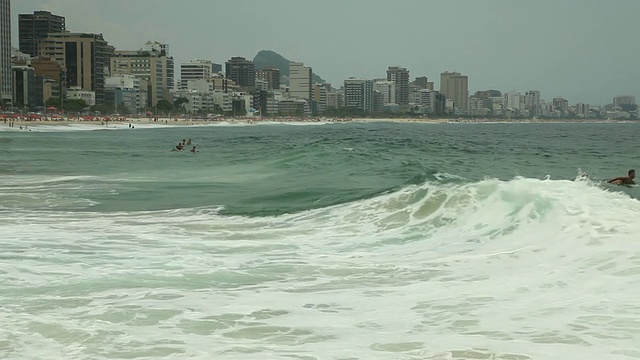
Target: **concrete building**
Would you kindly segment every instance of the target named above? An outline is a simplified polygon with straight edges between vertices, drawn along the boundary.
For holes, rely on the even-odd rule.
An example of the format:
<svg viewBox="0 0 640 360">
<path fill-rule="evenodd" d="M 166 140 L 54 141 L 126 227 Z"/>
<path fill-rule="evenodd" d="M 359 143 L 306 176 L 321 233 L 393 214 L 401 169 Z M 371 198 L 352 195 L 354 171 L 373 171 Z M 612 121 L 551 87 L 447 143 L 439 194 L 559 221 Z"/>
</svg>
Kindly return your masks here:
<svg viewBox="0 0 640 360">
<path fill-rule="evenodd" d="M 36 84 L 36 76 L 33 68 L 28 66 L 12 66 L 12 87 L 12 103 L 14 107 L 26 109 L 33 109 L 34 107 L 43 105 L 42 92 L 42 86 L 38 87 Z"/>
<path fill-rule="evenodd" d="M 280 70 L 274 67 L 268 67 L 256 71 L 256 78 L 267 81 L 268 85 L 268 90 L 280 89 L 280 81 L 281 75 Z"/>
<path fill-rule="evenodd" d="M 333 92 L 328 92 L 327 95 L 327 104 L 326 108 L 329 109 L 329 108 L 334 109 L 343 108 L 344 106 L 344 95 L 343 93 Z"/>
<path fill-rule="evenodd" d="M 170 46 L 166 44 L 155 41 L 147 41 L 142 47 L 141 51 L 150 53 L 159 54 L 163 59 L 163 77 L 165 80 L 165 85 L 166 91 L 170 91 L 175 89 L 175 63 L 173 58 L 170 54 Z M 163 95 L 164 99 L 170 98 L 164 92 Z"/>
<path fill-rule="evenodd" d="M 391 104 L 396 102 L 396 82 L 387 80 L 376 80 L 373 85 L 374 91 L 379 91 L 382 97 L 383 105 Z"/>
<path fill-rule="evenodd" d="M 360 109 L 366 112 L 373 112 L 373 81 L 369 80 L 352 77 L 344 80 L 345 102 L 345 107 L 349 109 Z"/>
<path fill-rule="evenodd" d="M 118 112 L 140 113 L 145 111 L 148 102 L 147 85 L 147 81 L 139 78 L 133 75 L 125 74 L 120 74 L 106 78 L 105 82 L 106 94 L 106 103 L 114 105 L 114 111 Z"/>
<path fill-rule="evenodd" d="M 209 78 L 214 74 L 213 69 L 213 63 L 208 60 L 204 60 L 196 59 L 180 65 L 180 82 L 179 89 L 183 90 L 187 88 L 187 82 L 191 80 L 205 79 Z"/>
<path fill-rule="evenodd" d="M 225 77 L 232 80 L 241 87 L 249 88 L 253 88 L 255 85 L 255 66 L 253 62 L 242 57 L 233 57 L 225 63 Z"/>
<path fill-rule="evenodd" d="M 34 58 L 39 56 L 39 40 L 45 37 L 50 33 L 61 33 L 66 32 L 65 17 L 53 14 L 47 11 L 36 11 L 32 14 L 18 14 L 18 26 L 19 50 L 24 53 L 29 55 Z"/>
<path fill-rule="evenodd" d="M 395 102 L 399 105 L 409 105 L 409 72 L 406 68 L 393 66 L 395 67 L 388 67 L 387 74 L 387 80 L 395 82 L 396 86 L 396 91 Z"/>
<path fill-rule="evenodd" d="M 561 97 L 558 97 L 553 99 L 552 104 L 553 109 L 559 111 L 563 114 L 567 113 L 569 108 L 569 101 Z"/>
<path fill-rule="evenodd" d="M 117 75 L 128 74 L 147 81 L 147 95 L 148 99 L 147 106 L 150 108 L 155 106 L 159 100 L 164 100 L 171 101 L 172 97 L 171 93 L 172 87 L 168 87 L 174 82 L 171 78 L 173 74 L 173 58 L 167 56 L 166 52 L 156 49 L 151 51 L 135 50 L 116 51 L 114 55 L 111 59 L 111 75 Z"/>
<path fill-rule="evenodd" d="M 11 57 L 12 53 L 11 42 L 11 11 L 10 0 L 0 0 L 0 101 L 8 103 L 12 102 L 12 66 Z"/>
<path fill-rule="evenodd" d="M 467 110 L 468 106 L 467 102 L 469 97 L 468 88 L 468 76 L 462 74 L 458 72 L 450 72 L 446 71 L 441 73 L 440 92 L 442 94 L 448 99 L 452 100 L 455 108 L 460 109 Z"/>
<path fill-rule="evenodd" d="M 416 103 L 423 107 L 423 112 L 431 114 L 436 112 L 437 92 L 429 89 L 424 88 L 417 91 L 418 97 Z"/>
<path fill-rule="evenodd" d="M 109 62 L 114 52 L 114 47 L 109 45 L 100 34 L 78 33 L 49 33 L 46 38 L 41 38 L 38 45 L 40 57 L 53 59 L 63 67 L 66 75 L 62 88 L 79 88 L 86 91 L 95 92 L 95 103 L 104 104 L 104 80 L 107 75 L 109 67 Z"/>
<path fill-rule="evenodd" d="M 303 62 L 291 62 L 289 65 L 289 95 L 294 98 L 304 99 L 309 102 L 313 99 L 312 74 L 312 68 L 304 66 Z"/>
<path fill-rule="evenodd" d="M 67 99 L 75 99 L 84 100 L 87 104 L 91 106 L 96 105 L 96 93 L 93 91 L 86 90 L 80 87 L 73 86 L 67 89 L 66 96 Z"/>
<path fill-rule="evenodd" d="M 590 106 L 589 104 L 582 103 L 578 103 L 576 106 L 576 115 L 581 118 L 589 118 Z"/>
<path fill-rule="evenodd" d="M 326 84 L 315 84 L 313 92 L 313 99 L 315 106 L 315 112 L 322 114 L 326 111 L 327 103 L 327 98 L 328 90 Z"/>
<path fill-rule="evenodd" d="M 613 99 L 613 105 L 616 107 L 620 107 L 624 105 L 635 105 L 636 101 L 635 96 L 623 95 L 619 96 L 615 96 Z"/>
</svg>

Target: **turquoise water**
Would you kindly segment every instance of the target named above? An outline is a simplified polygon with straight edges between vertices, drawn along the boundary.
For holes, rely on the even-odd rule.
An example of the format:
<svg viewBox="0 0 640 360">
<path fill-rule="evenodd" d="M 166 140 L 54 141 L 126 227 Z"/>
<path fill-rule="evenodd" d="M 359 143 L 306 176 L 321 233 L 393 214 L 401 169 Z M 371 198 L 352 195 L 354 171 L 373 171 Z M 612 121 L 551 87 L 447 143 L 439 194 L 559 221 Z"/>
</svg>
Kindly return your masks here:
<svg viewBox="0 0 640 360">
<path fill-rule="evenodd" d="M 98 126 L 32 126 L 30 131 L 0 131 L 0 195 L 0 316 L 5 319 L 0 331 L 0 358 L 85 359 L 127 358 L 420 359 L 529 359 L 640 358 L 640 306 L 640 262 L 638 189 L 604 185 L 602 179 L 624 175 L 630 167 L 639 168 L 637 150 L 638 124 L 433 124 L 353 123 L 316 125 L 168 126 L 105 129 Z M 192 139 L 199 153 L 169 151 L 182 139 Z M 589 173 L 588 181 L 574 181 L 581 171 Z"/>
</svg>

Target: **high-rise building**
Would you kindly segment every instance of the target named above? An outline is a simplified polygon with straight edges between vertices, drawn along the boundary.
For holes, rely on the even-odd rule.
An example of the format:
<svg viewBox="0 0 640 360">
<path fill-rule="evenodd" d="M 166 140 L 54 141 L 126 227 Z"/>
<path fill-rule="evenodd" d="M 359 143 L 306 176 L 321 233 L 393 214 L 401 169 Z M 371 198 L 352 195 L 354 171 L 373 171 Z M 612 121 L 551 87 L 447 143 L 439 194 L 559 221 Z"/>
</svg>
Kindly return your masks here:
<svg viewBox="0 0 640 360">
<path fill-rule="evenodd" d="M 35 106 L 42 106 L 42 92 L 38 95 L 36 84 L 36 78 L 33 67 L 18 65 L 12 67 L 13 85 L 13 97 L 12 102 L 13 106 L 26 109 L 32 108 Z"/>
<path fill-rule="evenodd" d="M 280 80 L 281 74 L 279 69 L 274 67 L 267 67 L 256 71 L 256 78 L 267 81 L 269 90 L 276 89 L 280 89 Z"/>
<path fill-rule="evenodd" d="M 406 68 L 398 67 L 389 67 L 387 71 L 387 80 L 392 81 L 396 83 L 396 97 L 395 102 L 399 105 L 405 105 L 409 104 L 409 72 Z"/>
<path fill-rule="evenodd" d="M 232 80 L 241 87 L 253 88 L 255 85 L 255 66 L 253 62 L 242 57 L 233 57 L 225 63 L 225 74 L 227 78 Z"/>
<path fill-rule="evenodd" d="M 197 60 L 192 60 L 187 63 L 182 63 L 180 66 L 180 84 L 179 88 L 182 90 L 186 90 L 187 88 L 188 81 L 193 80 L 206 79 L 210 78 L 213 74 L 213 64 L 210 60 L 205 60 L 195 59 Z"/>
<path fill-rule="evenodd" d="M 617 107 L 619 107 L 625 105 L 635 105 L 636 101 L 635 96 L 623 95 L 619 96 L 615 96 L 613 100 L 613 105 Z"/>
<path fill-rule="evenodd" d="M 144 54 L 147 52 L 161 57 L 163 64 L 162 63 L 163 74 L 162 76 L 165 81 L 165 88 L 162 95 L 165 99 L 169 97 L 169 91 L 174 90 L 175 86 L 175 65 L 174 60 L 169 51 L 170 49 L 169 45 L 155 41 L 147 41 L 143 46 L 141 50 Z"/>
<path fill-rule="evenodd" d="M 313 99 L 312 76 L 312 68 L 304 66 L 303 62 L 291 62 L 289 66 L 289 82 L 290 86 L 289 93 L 291 97 L 300 98 L 309 101 Z"/>
<path fill-rule="evenodd" d="M 369 112 L 373 111 L 373 81 L 369 80 L 352 77 L 344 80 L 345 102 L 345 107 L 352 109 L 360 109 Z"/>
<path fill-rule="evenodd" d="M 18 14 L 19 49 L 20 51 L 33 57 L 39 56 L 38 44 L 40 39 L 45 37 L 50 33 L 61 33 L 66 32 L 65 17 L 52 14 L 51 12 L 45 11 L 36 11 L 32 14 Z"/>
<path fill-rule="evenodd" d="M 151 51 L 141 50 L 129 51 L 116 51 L 112 58 L 110 67 L 112 75 L 120 75 L 124 74 L 133 75 L 141 79 L 146 81 L 147 88 L 140 91 L 147 91 L 147 106 L 152 107 L 156 105 L 159 100 L 169 100 L 171 96 L 170 91 L 173 90 L 173 58 L 167 56 L 166 51 L 155 49 L 151 49 Z"/>
<path fill-rule="evenodd" d="M 4 102 L 12 102 L 12 78 L 11 45 L 11 17 L 10 0 L 0 0 L 0 100 Z"/>
<path fill-rule="evenodd" d="M 462 75 L 458 72 L 450 72 L 446 71 L 441 74 L 440 93 L 444 95 L 447 99 L 451 99 L 457 109 L 467 110 L 467 105 L 469 96 L 468 91 L 468 76 Z"/>
<path fill-rule="evenodd" d="M 87 91 L 95 92 L 96 104 L 103 104 L 104 98 L 104 81 L 108 72 L 110 60 L 114 53 L 114 47 L 109 45 L 101 34 L 79 33 L 49 33 L 46 38 L 41 38 L 38 45 L 40 57 L 53 59 L 64 67 L 66 74 L 66 80 L 62 88 L 78 88 Z"/>
<path fill-rule="evenodd" d="M 394 81 L 376 80 L 373 85 L 375 90 L 380 92 L 382 98 L 383 106 L 391 103 L 395 103 L 396 99 L 396 82 Z"/>
</svg>

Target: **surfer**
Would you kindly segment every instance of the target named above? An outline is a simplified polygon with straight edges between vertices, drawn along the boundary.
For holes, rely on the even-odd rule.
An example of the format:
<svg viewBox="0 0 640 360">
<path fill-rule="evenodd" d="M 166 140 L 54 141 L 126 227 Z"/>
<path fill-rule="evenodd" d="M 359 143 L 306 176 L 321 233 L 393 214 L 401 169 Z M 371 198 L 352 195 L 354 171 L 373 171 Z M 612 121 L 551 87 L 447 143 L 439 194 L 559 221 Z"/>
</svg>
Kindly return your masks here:
<svg viewBox="0 0 640 360">
<path fill-rule="evenodd" d="M 635 176 L 635 171 L 634 169 L 630 169 L 627 176 L 625 177 L 618 177 L 611 179 L 606 182 L 619 185 L 634 185 L 636 184 L 634 180 Z"/>
</svg>

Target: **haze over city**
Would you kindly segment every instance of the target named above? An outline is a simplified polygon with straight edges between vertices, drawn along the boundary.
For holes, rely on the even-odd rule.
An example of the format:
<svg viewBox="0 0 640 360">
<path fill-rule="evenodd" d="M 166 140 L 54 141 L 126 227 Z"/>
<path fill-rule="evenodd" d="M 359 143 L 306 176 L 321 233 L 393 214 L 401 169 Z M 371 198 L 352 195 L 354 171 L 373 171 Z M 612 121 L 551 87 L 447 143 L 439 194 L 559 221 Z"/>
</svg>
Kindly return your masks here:
<svg viewBox="0 0 640 360">
<path fill-rule="evenodd" d="M 137 49 L 149 39 L 169 44 L 177 64 L 198 58 L 223 63 L 234 55 L 251 59 L 262 49 L 273 50 L 294 61 L 302 61 L 334 86 L 338 87 L 350 76 L 369 78 L 384 77 L 387 67 L 396 65 L 409 69 L 411 77 L 426 76 L 438 86 L 441 71 L 458 71 L 469 76 L 469 93 L 485 89 L 526 91 L 530 89 L 540 90 L 546 100 L 560 95 L 573 103 L 582 101 L 596 105 L 608 104 L 615 95 L 638 95 L 640 72 L 637 59 L 640 55 L 635 30 L 640 2 L 632 0 L 605 1 L 599 0 L 541 0 L 533 2 L 518 2 L 497 0 L 477 1 L 466 0 L 441 2 L 412 0 L 399 2 L 331 0 L 320 2 L 278 1 L 219 1 L 193 0 L 178 2 L 166 0 L 109 0 L 57 0 L 53 1 L 22 0 L 12 2 L 12 44 L 17 47 L 17 14 L 45 10 L 67 17 L 67 29 L 78 32 L 102 33 L 107 41 L 118 49 Z"/>
</svg>

